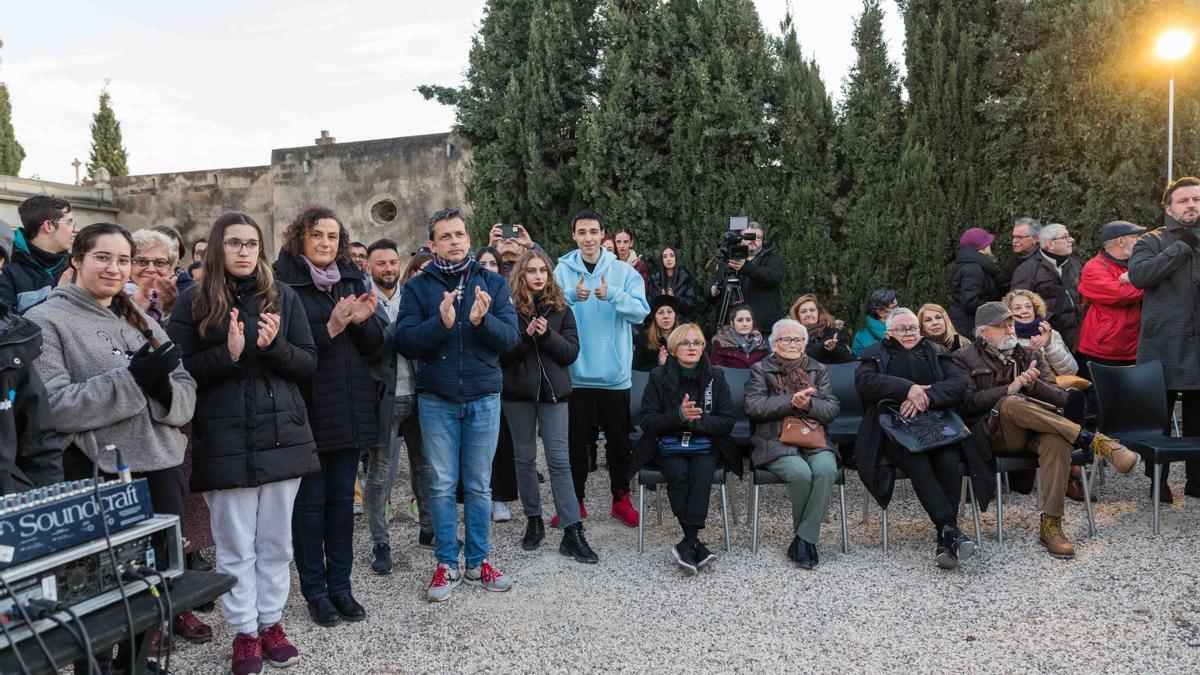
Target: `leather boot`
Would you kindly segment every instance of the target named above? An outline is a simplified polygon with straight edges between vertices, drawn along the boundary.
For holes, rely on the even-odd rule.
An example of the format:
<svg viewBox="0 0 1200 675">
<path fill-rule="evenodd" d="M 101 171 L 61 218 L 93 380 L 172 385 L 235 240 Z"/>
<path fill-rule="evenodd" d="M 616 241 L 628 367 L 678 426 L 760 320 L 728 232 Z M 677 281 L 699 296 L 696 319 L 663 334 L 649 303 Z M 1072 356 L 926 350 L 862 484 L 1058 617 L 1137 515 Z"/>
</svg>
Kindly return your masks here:
<svg viewBox="0 0 1200 675">
<path fill-rule="evenodd" d="M 1066 538 L 1061 526 L 1061 518 L 1042 513 L 1041 517 L 1040 540 L 1052 557 L 1063 559 L 1072 559 L 1075 555 L 1074 547 L 1070 541 Z"/>
<path fill-rule="evenodd" d="M 1091 449 L 1099 454 L 1115 468 L 1120 473 L 1127 474 L 1136 466 L 1139 456 L 1116 440 L 1101 433 L 1096 433 L 1090 444 Z"/>
<path fill-rule="evenodd" d="M 593 564 L 598 562 L 598 556 L 591 548 L 584 536 L 583 523 L 578 522 L 566 528 L 559 549 L 560 554 L 572 558 L 578 562 Z"/>
<path fill-rule="evenodd" d="M 533 516 L 528 518 L 527 525 L 521 544 L 523 549 L 527 551 L 531 551 L 535 550 L 539 547 L 545 536 L 545 528 L 542 516 Z"/>
</svg>

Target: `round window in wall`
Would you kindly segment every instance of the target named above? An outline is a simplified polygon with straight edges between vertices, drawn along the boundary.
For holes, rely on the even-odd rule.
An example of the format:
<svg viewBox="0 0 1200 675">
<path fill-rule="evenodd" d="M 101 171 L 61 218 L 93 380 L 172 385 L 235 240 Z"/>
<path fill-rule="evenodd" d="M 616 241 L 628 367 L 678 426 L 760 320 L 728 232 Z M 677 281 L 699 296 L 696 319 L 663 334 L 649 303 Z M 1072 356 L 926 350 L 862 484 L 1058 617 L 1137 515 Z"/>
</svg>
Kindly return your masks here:
<svg viewBox="0 0 1200 675">
<path fill-rule="evenodd" d="M 385 199 L 375 203 L 371 208 L 371 217 L 378 225 L 387 225 L 393 222 L 396 218 L 398 210 L 395 201 L 389 199 Z"/>
</svg>

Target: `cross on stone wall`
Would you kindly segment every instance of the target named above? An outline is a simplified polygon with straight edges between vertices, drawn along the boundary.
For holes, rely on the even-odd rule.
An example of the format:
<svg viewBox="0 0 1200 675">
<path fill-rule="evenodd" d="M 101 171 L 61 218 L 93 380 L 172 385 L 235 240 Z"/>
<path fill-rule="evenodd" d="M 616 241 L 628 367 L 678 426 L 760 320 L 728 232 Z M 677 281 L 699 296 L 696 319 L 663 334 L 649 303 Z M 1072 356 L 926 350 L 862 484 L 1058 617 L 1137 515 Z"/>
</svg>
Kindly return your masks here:
<svg viewBox="0 0 1200 675">
<path fill-rule="evenodd" d="M 315 144 L 319 146 L 326 145 L 331 145 L 336 143 L 336 138 L 330 136 L 328 130 L 321 130 L 319 138 L 315 139 Z"/>
<path fill-rule="evenodd" d="M 76 157 L 71 164 L 74 168 L 75 172 L 75 185 L 80 185 L 80 175 L 79 170 L 82 163 Z"/>
</svg>

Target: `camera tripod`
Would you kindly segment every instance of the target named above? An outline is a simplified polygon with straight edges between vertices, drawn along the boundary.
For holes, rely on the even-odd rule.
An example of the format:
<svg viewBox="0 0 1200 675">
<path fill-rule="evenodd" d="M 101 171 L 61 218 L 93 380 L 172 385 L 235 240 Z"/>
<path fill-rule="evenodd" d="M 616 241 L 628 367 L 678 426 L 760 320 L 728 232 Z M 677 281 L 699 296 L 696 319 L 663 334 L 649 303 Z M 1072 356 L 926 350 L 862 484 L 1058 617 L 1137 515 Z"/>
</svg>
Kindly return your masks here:
<svg viewBox="0 0 1200 675">
<path fill-rule="evenodd" d="M 721 304 L 718 312 L 716 325 L 718 329 L 727 323 L 729 310 L 732 307 L 744 302 L 744 296 L 740 281 L 736 273 L 731 274 L 726 262 L 723 284 L 723 295 Z"/>
</svg>

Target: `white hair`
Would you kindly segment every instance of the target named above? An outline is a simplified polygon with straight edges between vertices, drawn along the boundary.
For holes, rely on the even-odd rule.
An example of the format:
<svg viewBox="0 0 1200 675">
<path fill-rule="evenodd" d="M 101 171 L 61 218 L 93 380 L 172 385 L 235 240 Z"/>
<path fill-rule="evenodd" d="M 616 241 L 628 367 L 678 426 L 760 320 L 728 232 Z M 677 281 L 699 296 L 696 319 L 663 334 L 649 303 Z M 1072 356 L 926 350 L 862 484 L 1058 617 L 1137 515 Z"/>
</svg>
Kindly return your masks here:
<svg viewBox="0 0 1200 675">
<path fill-rule="evenodd" d="M 887 330 L 891 329 L 895 319 L 901 316 L 911 316 L 917 321 L 919 326 L 919 321 L 915 313 L 910 309 L 906 307 L 898 307 L 890 312 L 885 321 L 885 325 Z"/>
<path fill-rule="evenodd" d="M 141 229 L 133 232 L 132 237 L 135 249 L 134 254 L 157 246 L 161 246 L 167 251 L 167 256 L 172 263 L 177 262 L 178 249 L 175 243 L 167 236 L 159 232 L 148 229 Z"/>
<path fill-rule="evenodd" d="M 1052 223 L 1043 226 L 1037 234 L 1040 246 L 1044 246 L 1050 241 L 1066 233 L 1067 229 L 1065 225 L 1058 223 Z"/>
<path fill-rule="evenodd" d="M 807 343 L 809 335 L 806 327 L 798 321 L 788 318 L 778 320 L 773 326 L 769 337 L 769 341 L 772 345 L 780 337 L 783 329 L 789 327 L 797 328 L 801 332 L 803 340 Z"/>
</svg>

